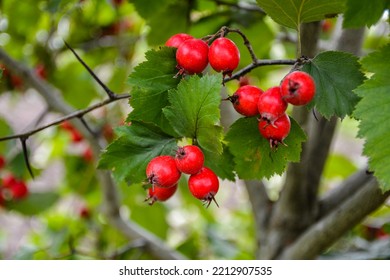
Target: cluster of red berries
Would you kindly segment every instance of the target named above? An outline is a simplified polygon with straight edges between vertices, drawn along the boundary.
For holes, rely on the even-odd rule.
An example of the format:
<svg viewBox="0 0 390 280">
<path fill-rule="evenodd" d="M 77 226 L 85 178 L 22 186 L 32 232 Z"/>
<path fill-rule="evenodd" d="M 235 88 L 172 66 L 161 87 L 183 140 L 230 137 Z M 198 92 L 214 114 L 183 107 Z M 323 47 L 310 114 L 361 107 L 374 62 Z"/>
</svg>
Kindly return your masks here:
<svg viewBox="0 0 390 280">
<path fill-rule="evenodd" d="M 17 179 L 14 175 L 10 174 L 2 178 L 2 179 L 0 183 L 0 206 L 4 206 L 5 201 L 19 200 L 24 198 L 27 197 L 29 192 L 26 184 L 23 180 Z"/>
<path fill-rule="evenodd" d="M 186 145 L 188 146 L 179 147 L 175 156 L 163 155 L 153 158 L 148 164 L 146 168 L 146 174 L 148 182 L 153 186 L 148 189 L 148 195 L 146 199 L 150 205 L 157 201 L 165 201 L 174 195 L 177 189 L 178 182 L 182 173 L 189 174 L 188 186 L 190 191 L 194 197 L 205 202 L 208 207 L 213 200 L 216 204 L 215 196 L 219 188 L 219 181 L 217 175 L 210 169 L 204 166 L 204 155 L 202 151 L 198 146 L 192 145 Z"/>
<path fill-rule="evenodd" d="M 3 72 L 3 78 L 10 89 L 24 90 L 24 83 L 22 78 L 18 75 L 11 72 L 4 64 L 0 64 L 0 68 Z M 41 64 L 37 64 L 34 68 L 34 71 L 37 76 L 42 79 L 47 79 L 47 73 L 45 65 L 40 63 Z"/>
<path fill-rule="evenodd" d="M 190 35 L 184 33 L 180 33 L 174 35 L 167 40 L 165 44 L 167 46 L 177 48 L 176 55 L 177 67 L 179 70 L 178 75 L 185 74 L 199 74 L 206 68 L 208 64 L 216 71 L 230 76 L 237 67 L 240 60 L 240 53 L 235 43 L 229 39 L 224 37 L 220 37 L 214 40 L 210 45 L 204 40 L 195 38 Z"/>
<path fill-rule="evenodd" d="M 289 134 L 291 126 L 290 119 L 286 112 L 288 104 L 299 106 L 308 104 L 313 98 L 315 94 L 315 83 L 312 77 L 307 73 L 300 71 L 295 71 L 286 75 L 279 86 L 272 87 L 264 91 L 255 86 L 249 85 L 241 86 L 233 95 L 228 98 L 233 104 L 236 111 L 241 114 L 248 117 L 259 116 L 258 128 L 261 135 L 267 139 L 270 143 L 271 148 L 276 148 Z"/>
</svg>

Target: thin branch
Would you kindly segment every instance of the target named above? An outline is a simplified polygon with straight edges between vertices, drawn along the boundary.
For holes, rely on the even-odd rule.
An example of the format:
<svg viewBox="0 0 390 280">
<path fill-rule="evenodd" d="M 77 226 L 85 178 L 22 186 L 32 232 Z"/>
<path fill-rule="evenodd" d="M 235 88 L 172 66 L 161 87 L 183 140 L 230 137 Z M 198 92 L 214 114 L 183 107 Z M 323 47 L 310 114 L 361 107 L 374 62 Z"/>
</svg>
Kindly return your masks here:
<svg viewBox="0 0 390 280">
<path fill-rule="evenodd" d="M 65 41 L 64 42 L 67 47 L 74 55 L 77 59 L 85 68 L 94 79 L 103 89 L 107 94 L 110 99 L 115 99 L 116 95 L 116 94 L 107 87 L 96 75 L 92 70 L 81 58 L 69 44 Z"/>
<path fill-rule="evenodd" d="M 120 95 L 115 95 L 115 98 L 113 99 L 108 98 L 98 103 L 84 109 L 76 111 L 73 112 L 49 123 L 41 126 L 37 128 L 29 130 L 29 131 L 21 133 L 3 137 L 0 137 L 0 141 L 4 141 L 14 139 L 23 138 L 27 138 L 35 134 L 52 126 L 58 125 L 59 124 L 67 120 L 70 120 L 76 118 L 82 118 L 86 114 L 96 109 L 100 108 L 109 104 L 117 101 L 123 99 L 131 98 L 131 94 L 124 94 Z M 94 132 L 91 133 L 94 134 Z"/>
<path fill-rule="evenodd" d="M 390 195 L 390 191 L 383 193 L 381 189 L 378 187 L 378 183 L 373 177 L 361 190 L 360 190 L 348 199 L 341 205 L 335 209 L 328 215 L 313 225 L 304 233 L 278 257 L 282 259 L 311 259 L 322 253 L 327 248 L 337 240 L 350 229 L 361 221 L 362 219 L 382 205 Z"/>
<path fill-rule="evenodd" d="M 20 137 L 20 139 L 22 146 L 23 154 L 25 163 L 29 172 L 30 176 L 34 179 L 34 175 L 30 164 L 29 159 L 27 147 L 26 143 L 27 139 L 26 137 Z"/>
</svg>

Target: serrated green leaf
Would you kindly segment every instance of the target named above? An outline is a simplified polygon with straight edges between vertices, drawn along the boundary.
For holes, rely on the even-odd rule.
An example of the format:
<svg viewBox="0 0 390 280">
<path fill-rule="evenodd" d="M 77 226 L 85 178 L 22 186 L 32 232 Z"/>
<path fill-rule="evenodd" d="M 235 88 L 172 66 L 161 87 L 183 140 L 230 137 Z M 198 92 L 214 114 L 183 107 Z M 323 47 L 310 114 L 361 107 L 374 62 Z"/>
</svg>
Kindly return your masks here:
<svg viewBox="0 0 390 280">
<path fill-rule="evenodd" d="M 176 139 L 166 134 L 154 125 L 140 122 L 132 122 L 132 125 L 124 127 L 121 131 L 121 136 L 111 143 L 102 154 L 97 168 L 112 170 L 115 177 L 118 181 L 126 180 L 130 183 L 138 183 L 143 181 L 146 177 L 145 172 L 147 164 L 153 157 L 164 154 L 173 154 L 177 148 Z"/>
<path fill-rule="evenodd" d="M 215 152 L 207 150 L 203 150 L 203 152 L 205 156 L 205 163 L 204 165 L 210 168 L 216 173 L 219 178 L 228 180 L 233 181 L 235 180 L 234 167 L 233 157 L 226 145 L 223 145 L 223 150 L 222 154 L 219 154 Z"/>
<path fill-rule="evenodd" d="M 344 15 L 343 28 L 356 28 L 365 26 L 365 25 L 369 27 L 375 24 L 379 20 L 383 13 L 386 8 L 389 4 L 389 0 L 358 0 L 360 1 L 352 0 L 347 0 L 346 7 L 347 7 Z"/>
<path fill-rule="evenodd" d="M 162 108 L 166 107 L 169 103 L 168 98 L 168 90 L 176 87 L 180 80 L 179 78 L 173 78 L 177 72 L 176 66 L 175 49 L 165 47 L 158 50 L 151 50 L 146 53 L 146 61 L 135 67 L 134 72 L 130 74 L 128 81 L 133 87 L 131 94 L 130 104 L 134 110 L 129 115 L 127 120 L 131 121 L 135 120 L 154 123 L 166 132 L 170 134 L 174 133 L 167 120 L 162 112 Z"/>
<path fill-rule="evenodd" d="M 8 210 L 12 210 L 20 213 L 24 215 L 30 216 L 39 214 L 48 209 L 56 203 L 60 196 L 56 193 L 50 192 L 45 192 L 43 193 L 30 193 L 26 198 L 19 200 L 14 201 L 10 201 L 6 203 L 6 207 Z"/>
<path fill-rule="evenodd" d="M 334 115 L 343 118 L 347 115 L 351 114 L 360 98 L 352 91 L 364 81 L 364 76 L 361 72 L 357 57 L 351 54 L 337 51 L 328 51 L 319 54 L 308 64 L 304 65 L 303 70 L 308 73 L 314 78 L 316 85 L 316 93 L 313 101 L 310 105 L 311 107 L 315 106 L 318 111 L 325 117 L 328 119 Z"/>
<path fill-rule="evenodd" d="M 291 122 L 291 131 L 284 141 L 287 146 L 281 145 L 275 151 L 271 150 L 269 141 L 262 137 L 258 129 L 258 122 L 256 118 L 240 118 L 231 126 L 226 136 L 226 140 L 229 148 L 234 157 L 234 161 L 236 165 L 236 171 L 239 178 L 247 180 L 261 179 L 265 177 L 268 178 L 276 174 L 283 174 L 288 162 L 298 162 L 300 159 L 301 149 L 301 145 L 306 139 L 306 135 L 294 119 L 290 118 Z"/>
<path fill-rule="evenodd" d="M 257 0 L 258 5 L 265 10 L 265 11 L 273 20 L 282 25 L 298 30 L 300 24 L 309 22 L 318 21 L 336 14 L 343 12 L 345 8 L 345 0 L 330 0 L 326 1 L 320 0 Z"/>
<path fill-rule="evenodd" d="M 201 148 L 222 154 L 222 148 L 223 128 L 219 125 L 220 113 L 219 107 L 221 100 L 220 92 L 222 87 L 221 83 L 222 79 L 220 75 L 206 75 L 202 77 L 196 76 L 192 76 L 187 79 L 181 81 L 177 88 L 169 91 L 169 100 L 171 105 L 163 109 L 164 114 L 178 135 L 189 138 L 196 139 Z"/>
<path fill-rule="evenodd" d="M 389 168 L 390 164 L 390 112 L 389 108 L 390 100 L 390 73 L 388 69 L 388 63 L 390 60 L 390 43 L 380 50 L 369 55 L 361 61 L 364 69 L 374 74 L 371 78 L 367 80 L 359 87 L 354 91 L 362 98 L 357 105 L 354 114 L 360 121 L 359 128 L 358 137 L 366 139 L 364 146 L 363 154 L 369 157 L 369 167 L 374 173 L 380 182 L 381 186 L 384 191 L 390 190 L 390 172 Z"/>
</svg>

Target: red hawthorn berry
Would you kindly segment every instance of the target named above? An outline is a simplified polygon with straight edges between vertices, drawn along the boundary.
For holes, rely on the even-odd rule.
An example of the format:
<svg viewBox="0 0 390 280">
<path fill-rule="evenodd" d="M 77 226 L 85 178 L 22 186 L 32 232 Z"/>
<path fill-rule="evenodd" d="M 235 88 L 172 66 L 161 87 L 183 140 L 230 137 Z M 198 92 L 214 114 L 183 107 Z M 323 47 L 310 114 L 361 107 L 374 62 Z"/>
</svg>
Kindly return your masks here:
<svg viewBox="0 0 390 280">
<path fill-rule="evenodd" d="M 166 41 L 165 46 L 167 46 L 177 48 L 185 41 L 189 39 L 194 39 L 191 35 L 184 33 L 180 33 L 172 36 Z"/>
<path fill-rule="evenodd" d="M 2 181 L 2 185 L 6 188 L 11 188 L 12 186 L 12 185 L 16 184 L 17 180 L 14 176 L 15 175 L 9 174 L 4 177 L 3 177 Z"/>
<path fill-rule="evenodd" d="M 177 183 L 180 178 L 181 174 L 176 165 L 175 160 L 172 156 L 165 155 L 161 155 L 154 158 L 149 162 L 146 168 L 146 173 L 147 179 L 149 183 L 155 186 L 168 188 L 172 186 Z"/>
<path fill-rule="evenodd" d="M 189 39 L 180 44 L 176 52 L 176 60 L 178 64 L 179 71 L 179 75 L 184 73 L 187 74 L 198 74 L 202 72 L 206 68 L 208 64 L 208 54 L 209 46 L 203 40 L 199 39 Z"/>
<path fill-rule="evenodd" d="M 186 145 L 188 146 L 179 147 L 176 153 L 175 160 L 178 169 L 182 172 L 188 174 L 194 174 L 198 173 L 203 166 L 204 162 L 204 155 L 202 151 L 198 146 L 192 145 Z"/>
<path fill-rule="evenodd" d="M 44 64 L 40 64 L 36 65 L 34 69 L 35 69 L 35 71 L 36 75 L 42 79 L 46 80 L 47 79 L 47 75 L 46 68 Z"/>
<path fill-rule="evenodd" d="M 148 195 L 145 200 L 145 201 L 149 201 L 149 205 L 153 205 L 156 201 L 165 201 L 172 197 L 176 191 L 178 186 L 178 184 L 176 184 L 168 188 L 164 187 L 153 186 L 148 189 Z"/>
<path fill-rule="evenodd" d="M 284 144 L 283 141 L 288 135 L 290 131 L 291 125 L 290 120 L 287 114 L 285 113 L 274 121 L 273 123 L 270 123 L 266 120 L 261 119 L 258 123 L 258 129 L 262 136 L 268 140 L 272 149 L 277 148 L 278 144 L 280 143 Z"/>
<path fill-rule="evenodd" d="M 281 94 L 283 99 L 289 103 L 297 106 L 304 105 L 308 104 L 313 98 L 316 90 L 315 83 L 314 79 L 308 73 L 300 71 L 295 71 L 290 73 L 282 80 L 281 87 Z"/>
<path fill-rule="evenodd" d="M 87 147 L 83 152 L 82 156 L 85 161 L 88 162 L 92 162 L 93 160 L 93 152 L 91 148 L 92 147 Z"/>
<path fill-rule="evenodd" d="M 80 218 L 87 219 L 89 219 L 91 215 L 91 211 L 90 210 L 87 206 L 83 206 L 79 211 L 79 214 Z"/>
<path fill-rule="evenodd" d="M 271 87 L 262 94 L 260 96 L 258 100 L 258 111 L 262 119 L 266 120 L 271 123 L 272 123 L 278 118 L 284 114 L 286 110 L 288 105 L 286 101 L 282 98 L 281 91 L 280 87 Z"/>
<path fill-rule="evenodd" d="M 70 132 L 72 142 L 77 143 L 82 141 L 83 140 L 83 136 L 82 135 L 78 130 L 75 129 L 71 131 Z"/>
<path fill-rule="evenodd" d="M 240 59 L 240 54 L 239 50 L 234 42 L 227 38 L 221 37 L 214 40 L 210 46 L 208 54 L 208 58 L 210 65 L 214 70 L 218 72 L 222 72 L 224 76 L 226 75 L 231 76 L 232 72 L 236 69 L 239 63 Z"/>
<path fill-rule="evenodd" d="M 264 92 L 260 88 L 250 85 L 240 86 L 233 95 L 228 98 L 233 104 L 235 110 L 242 115 L 249 117 L 259 115 L 258 106 L 258 102 L 260 95 Z"/>
<path fill-rule="evenodd" d="M 28 190 L 27 186 L 24 181 L 18 180 L 16 183 L 11 186 L 10 190 L 13 198 L 20 199 L 25 198 L 28 194 Z"/>
<path fill-rule="evenodd" d="M 210 169 L 206 167 L 202 167 L 202 169 L 196 174 L 190 175 L 188 182 L 189 189 L 194 197 L 205 202 L 207 207 L 209 206 L 212 201 L 214 201 L 218 207 L 218 204 L 215 199 L 215 195 L 216 195 L 219 189 L 219 181 L 217 175 Z"/>
</svg>

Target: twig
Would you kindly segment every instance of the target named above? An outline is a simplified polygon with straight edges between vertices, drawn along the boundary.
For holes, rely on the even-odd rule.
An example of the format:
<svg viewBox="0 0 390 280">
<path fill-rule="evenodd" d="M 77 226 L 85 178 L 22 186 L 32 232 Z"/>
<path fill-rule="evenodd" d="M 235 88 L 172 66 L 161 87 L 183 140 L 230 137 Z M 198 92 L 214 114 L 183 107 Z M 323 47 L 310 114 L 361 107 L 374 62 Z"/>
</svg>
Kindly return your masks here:
<svg viewBox="0 0 390 280">
<path fill-rule="evenodd" d="M 29 160 L 27 147 L 26 143 L 27 139 L 27 137 L 20 137 L 20 139 L 22 146 L 24 158 L 25 163 L 29 172 L 30 176 L 34 179 L 34 177 L 31 166 Z"/>
<path fill-rule="evenodd" d="M 81 110 L 75 111 L 74 112 L 57 119 L 47 124 L 23 133 L 16 134 L 4 137 L 0 137 L 0 141 L 4 141 L 14 139 L 22 138 L 26 138 L 30 137 L 30 136 L 50 127 L 53 126 L 57 125 L 67 120 L 70 120 L 76 118 L 81 118 L 86 114 L 94 110 L 102 107 L 108 104 L 118 101 L 118 100 L 130 98 L 132 96 L 129 94 L 123 94 L 119 95 L 115 95 L 117 96 L 113 99 L 108 98 L 96 104 Z"/>
</svg>

